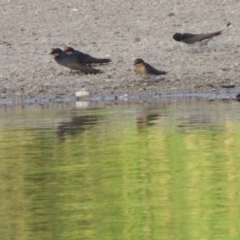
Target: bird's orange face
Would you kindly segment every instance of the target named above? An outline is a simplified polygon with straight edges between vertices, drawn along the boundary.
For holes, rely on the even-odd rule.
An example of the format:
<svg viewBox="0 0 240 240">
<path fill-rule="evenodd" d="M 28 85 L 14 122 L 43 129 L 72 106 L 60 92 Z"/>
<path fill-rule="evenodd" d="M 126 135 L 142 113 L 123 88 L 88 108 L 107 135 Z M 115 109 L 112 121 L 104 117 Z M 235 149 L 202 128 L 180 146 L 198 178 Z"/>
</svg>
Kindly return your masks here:
<svg viewBox="0 0 240 240">
<path fill-rule="evenodd" d="M 135 60 L 133 66 L 134 64 L 134 72 L 138 74 L 142 74 L 146 71 L 145 70 L 144 64 L 145 64 L 143 60 L 141 59 L 137 59 Z"/>
<path fill-rule="evenodd" d="M 73 52 L 69 47 L 65 47 L 64 52 L 69 55 L 73 54 Z"/>
<path fill-rule="evenodd" d="M 53 49 L 50 54 L 54 56 L 55 57 L 59 56 L 59 53 Z"/>
</svg>

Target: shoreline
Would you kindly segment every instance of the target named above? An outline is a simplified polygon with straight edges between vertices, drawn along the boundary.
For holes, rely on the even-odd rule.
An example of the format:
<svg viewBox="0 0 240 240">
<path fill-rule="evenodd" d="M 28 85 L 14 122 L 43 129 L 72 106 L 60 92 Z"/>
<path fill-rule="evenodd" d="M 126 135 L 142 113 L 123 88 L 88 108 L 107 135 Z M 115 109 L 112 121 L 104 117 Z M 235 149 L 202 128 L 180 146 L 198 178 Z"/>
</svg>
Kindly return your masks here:
<svg viewBox="0 0 240 240">
<path fill-rule="evenodd" d="M 224 92 L 220 93 L 205 93 L 201 92 L 189 93 L 179 92 L 177 93 L 158 93 L 150 95 L 151 94 L 134 94 L 130 95 L 125 93 L 121 94 L 98 95 L 90 96 L 92 95 L 81 97 L 66 96 L 56 97 L 52 96 L 44 97 L 27 98 L 23 99 L 14 99 L 8 98 L 4 99 L 0 99 L 0 106 L 7 106 L 23 104 L 45 104 L 58 103 L 89 102 L 129 102 L 129 103 L 133 102 L 137 102 L 141 103 L 142 101 L 147 102 L 151 102 L 169 99 L 175 99 L 173 100 L 180 99 L 193 99 L 191 98 L 214 101 L 217 100 L 221 100 L 238 101 L 235 93 L 228 93 Z"/>
</svg>

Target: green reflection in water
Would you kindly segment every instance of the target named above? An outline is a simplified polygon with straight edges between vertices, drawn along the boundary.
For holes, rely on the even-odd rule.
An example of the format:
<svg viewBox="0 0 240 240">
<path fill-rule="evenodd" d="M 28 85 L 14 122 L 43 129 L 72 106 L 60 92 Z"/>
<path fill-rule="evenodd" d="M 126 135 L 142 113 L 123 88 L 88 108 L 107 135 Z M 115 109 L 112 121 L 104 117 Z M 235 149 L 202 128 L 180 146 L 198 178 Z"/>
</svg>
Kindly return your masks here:
<svg viewBox="0 0 240 240">
<path fill-rule="evenodd" d="M 108 106 L 86 110 L 73 109 L 73 106 L 32 109 L 17 110 L 1 113 L 0 146 L 1 157 L 0 168 L 0 231 L 1 239 L 69 239 L 175 239 L 239 239 L 239 231 L 240 221 L 239 210 L 240 201 L 239 196 L 240 185 L 239 181 L 240 139 L 239 107 L 234 103 L 212 103 L 204 102 L 171 102 L 140 106 L 136 105 Z"/>
</svg>

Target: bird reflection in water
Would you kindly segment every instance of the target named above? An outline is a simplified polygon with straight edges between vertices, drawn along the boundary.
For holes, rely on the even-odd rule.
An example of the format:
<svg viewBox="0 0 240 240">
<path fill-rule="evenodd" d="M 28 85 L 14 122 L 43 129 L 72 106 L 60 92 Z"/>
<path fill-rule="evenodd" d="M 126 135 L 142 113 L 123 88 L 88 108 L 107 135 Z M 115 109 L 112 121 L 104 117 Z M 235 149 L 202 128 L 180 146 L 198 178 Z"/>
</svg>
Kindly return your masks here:
<svg viewBox="0 0 240 240">
<path fill-rule="evenodd" d="M 76 116 L 72 117 L 70 121 L 66 122 L 61 122 L 58 126 L 56 132 L 57 138 L 63 140 L 67 136 L 75 136 L 80 134 L 86 130 L 90 126 L 95 125 L 100 118 L 101 117 L 91 115 L 89 116 Z"/>
<path fill-rule="evenodd" d="M 161 116 L 158 114 L 151 114 L 147 115 L 143 115 L 137 116 L 136 120 L 137 124 L 137 128 L 140 129 L 142 129 L 148 126 L 152 126 L 156 124 L 156 123 L 155 119 L 156 120 Z"/>
</svg>

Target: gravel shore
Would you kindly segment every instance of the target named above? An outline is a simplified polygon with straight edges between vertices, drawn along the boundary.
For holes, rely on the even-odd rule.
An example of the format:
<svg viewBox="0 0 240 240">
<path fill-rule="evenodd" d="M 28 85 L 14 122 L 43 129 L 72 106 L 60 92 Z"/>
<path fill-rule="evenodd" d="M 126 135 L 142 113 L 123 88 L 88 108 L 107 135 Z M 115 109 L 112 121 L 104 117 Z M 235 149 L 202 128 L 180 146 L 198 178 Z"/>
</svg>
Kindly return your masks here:
<svg viewBox="0 0 240 240">
<path fill-rule="evenodd" d="M 1 2 L 1 33 L 0 46 L 1 54 L 0 77 L 0 102 L 13 101 L 21 101 L 25 99 L 50 100 L 63 99 L 75 99 L 75 92 L 83 88 L 90 92 L 89 98 L 104 98 L 108 96 L 118 98 L 123 96 L 148 97 L 164 96 L 168 94 L 195 95 L 211 94 L 215 96 L 221 95 L 231 98 L 240 92 L 240 30 L 240 0 L 234 0 L 230 1 L 190 0 L 172 1 L 166 0 L 158 1 L 154 0 L 142 1 L 131 0 L 127 1 L 113 0 L 73 0 L 65 1 L 55 0 L 42 2 L 35 0 L 7 0 Z M 57 64 L 49 53 L 53 47 L 63 48 L 67 45 L 99 58 L 111 57 L 112 61 L 109 65 L 95 66 L 104 72 L 97 75 L 86 75 L 76 72 L 70 74 L 70 70 Z M 172 35 L 176 32 L 205 33 L 217 31 L 225 28 L 222 34 L 209 42 L 208 46 L 201 49 L 195 50 L 173 40 Z M 168 75 L 156 80 L 143 80 L 133 72 L 133 61 L 137 58 L 141 58 L 158 69 L 168 71 Z M 231 22 L 232 27 L 226 27 L 227 22 Z"/>
</svg>

